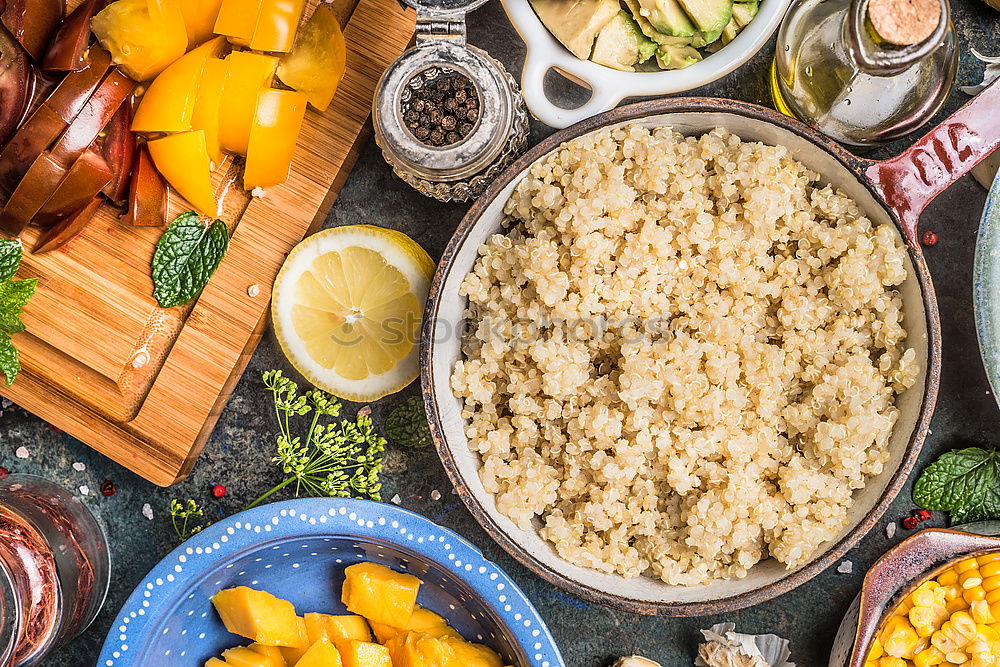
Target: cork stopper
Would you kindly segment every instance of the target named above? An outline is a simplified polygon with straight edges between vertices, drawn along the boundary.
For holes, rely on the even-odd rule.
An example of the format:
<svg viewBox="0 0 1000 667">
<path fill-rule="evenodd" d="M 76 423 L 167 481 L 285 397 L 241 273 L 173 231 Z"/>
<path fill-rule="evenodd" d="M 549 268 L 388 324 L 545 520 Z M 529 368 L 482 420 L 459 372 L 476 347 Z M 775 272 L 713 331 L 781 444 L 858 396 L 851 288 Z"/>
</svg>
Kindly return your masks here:
<svg viewBox="0 0 1000 667">
<path fill-rule="evenodd" d="M 939 0 L 869 0 L 868 13 L 873 29 L 886 41 L 896 45 L 905 46 L 916 44 L 925 40 L 933 34 L 941 19 L 941 8 Z"/>
</svg>

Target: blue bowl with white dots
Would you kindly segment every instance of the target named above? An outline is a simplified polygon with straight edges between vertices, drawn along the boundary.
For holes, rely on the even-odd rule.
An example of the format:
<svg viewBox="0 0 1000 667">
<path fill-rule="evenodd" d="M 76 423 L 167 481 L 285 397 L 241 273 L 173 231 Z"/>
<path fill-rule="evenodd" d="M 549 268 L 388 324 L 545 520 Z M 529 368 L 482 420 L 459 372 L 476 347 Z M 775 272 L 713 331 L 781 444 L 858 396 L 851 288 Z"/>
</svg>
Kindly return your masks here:
<svg viewBox="0 0 1000 667">
<path fill-rule="evenodd" d="M 359 561 L 374 561 L 417 576 L 423 581 L 417 602 L 446 618 L 466 639 L 483 643 L 500 652 L 506 663 L 518 667 L 566 667 L 557 646 L 534 607 L 511 579 L 464 538 L 420 516 L 395 506 L 354 499 L 298 499 L 254 508 L 210 526 L 177 548 L 152 570 L 126 601 L 103 646 L 98 667 L 199 667 L 226 648 L 250 642 L 227 632 L 210 603 L 210 596 L 222 589 L 237 586 L 256 587 L 293 602 L 298 612 L 346 613 L 340 599 L 344 568 Z"/>
</svg>

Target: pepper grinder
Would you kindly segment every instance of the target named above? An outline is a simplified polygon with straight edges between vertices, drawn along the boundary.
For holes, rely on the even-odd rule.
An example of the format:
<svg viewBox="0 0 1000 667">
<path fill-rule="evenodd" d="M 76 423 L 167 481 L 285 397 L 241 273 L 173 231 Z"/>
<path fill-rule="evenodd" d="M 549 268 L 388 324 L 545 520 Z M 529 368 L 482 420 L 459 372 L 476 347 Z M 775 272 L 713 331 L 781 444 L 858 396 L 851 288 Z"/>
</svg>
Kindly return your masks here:
<svg viewBox="0 0 1000 667">
<path fill-rule="evenodd" d="M 482 50 L 467 44 L 465 15 L 484 4 L 487 0 L 403 0 L 416 10 L 416 45 L 391 64 L 382 77 L 373 104 L 373 122 L 376 140 L 385 158 L 398 176 L 422 194 L 444 201 L 467 201 L 479 196 L 491 181 L 526 148 L 528 133 L 528 114 L 517 84 L 501 63 Z M 453 78 L 466 79 L 474 90 L 476 117 L 468 131 L 451 143 L 436 146 L 426 138 L 417 139 L 415 121 L 406 122 L 406 111 L 424 90 L 440 81 Z"/>
</svg>

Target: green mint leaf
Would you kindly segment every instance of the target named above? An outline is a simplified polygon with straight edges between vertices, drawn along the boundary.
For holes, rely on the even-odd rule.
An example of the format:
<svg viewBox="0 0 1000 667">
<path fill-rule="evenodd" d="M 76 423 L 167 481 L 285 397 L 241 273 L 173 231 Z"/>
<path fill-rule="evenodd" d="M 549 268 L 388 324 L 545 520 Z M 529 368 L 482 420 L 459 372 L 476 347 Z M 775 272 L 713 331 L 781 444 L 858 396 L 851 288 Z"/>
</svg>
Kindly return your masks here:
<svg viewBox="0 0 1000 667">
<path fill-rule="evenodd" d="M 412 448 L 424 448 L 433 444 L 429 426 L 424 409 L 422 398 L 414 395 L 392 411 L 385 422 L 385 433 L 390 441 L 399 445 Z"/>
<path fill-rule="evenodd" d="M 986 491 L 978 501 L 964 505 L 950 512 L 950 520 L 952 526 L 979 521 L 1000 519 L 1000 484 L 994 482 Z"/>
<path fill-rule="evenodd" d="M 0 240 L 0 281 L 7 281 L 14 277 L 19 267 L 22 257 L 23 251 L 22 244 L 16 240 Z"/>
<path fill-rule="evenodd" d="M 217 268 L 228 248 L 229 240 L 228 229 L 220 219 L 205 227 L 195 212 L 186 212 L 177 217 L 167 228 L 158 242 L 152 263 L 152 275 L 154 286 L 154 296 L 161 307 L 168 308 L 183 304 L 194 298 L 202 291 Z"/>
<path fill-rule="evenodd" d="M 923 471 L 916 483 L 913 492 L 914 503 L 926 509 L 940 511 L 954 511 L 964 506 L 978 503 L 990 488 L 998 481 L 997 452 L 975 447 L 947 452 Z"/>
<path fill-rule="evenodd" d="M 0 331 L 10 335 L 23 331 L 25 327 L 20 318 L 23 309 L 37 289 L 37 279 L 10 281 L 0 283 Z"/>
<path fill-rule="evenodd" d="M 9 335 L 0 330 L 0 369 L 3 373 L 8 387 L 12 385 L 20 370 L 19 352 L 13 344 Z"/>
</svg>

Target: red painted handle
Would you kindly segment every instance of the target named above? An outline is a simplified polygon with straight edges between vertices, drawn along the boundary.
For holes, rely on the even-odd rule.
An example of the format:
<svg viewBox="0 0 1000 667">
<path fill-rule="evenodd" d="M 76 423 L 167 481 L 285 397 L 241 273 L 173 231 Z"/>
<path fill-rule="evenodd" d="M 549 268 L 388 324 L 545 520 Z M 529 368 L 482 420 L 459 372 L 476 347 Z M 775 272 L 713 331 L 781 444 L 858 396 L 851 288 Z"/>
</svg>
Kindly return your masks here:
<svg viewBox="0 0 1000 667">
<path fill-rule="evenodd" d="M 904 232 L 912 246 L 919 249 L 917 225 L 920 214 L 931 200 L 1000 146 L 1000 81 L 997 81 L 915 143 L 910 149 L 895 158 L 874 164 L 865 170 L 865 174 L 880 192 L 886 202 L 898 215 Z"/>
</svg>

